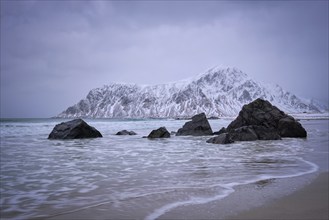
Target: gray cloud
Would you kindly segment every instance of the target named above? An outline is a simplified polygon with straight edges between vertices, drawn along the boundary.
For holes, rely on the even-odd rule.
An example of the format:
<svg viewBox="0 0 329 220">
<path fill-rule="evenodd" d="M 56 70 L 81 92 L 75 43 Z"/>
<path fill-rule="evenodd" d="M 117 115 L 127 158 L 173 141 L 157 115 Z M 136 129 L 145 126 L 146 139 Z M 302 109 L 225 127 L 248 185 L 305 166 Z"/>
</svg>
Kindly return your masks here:
<svg viewBox="0 0 329 220">
<path fill-rule="evenodd" d="M 55 115 L 85 96 L 90 89 L 112 82 L 124 82 L 146 84 L 154 84 L 184 79 L 195 75 L 219 64 L 237 67 L 246 72 L 257 80 L 277 83 L 300 96 L 328 101 L 328 1 L 291 1 L 285 2 L 249 1 L 245 2 L 187 1 L 170 2 L 162 1 L 34 1 L 1 1 L 1 117 L 47 117 Z"/>
</svg>

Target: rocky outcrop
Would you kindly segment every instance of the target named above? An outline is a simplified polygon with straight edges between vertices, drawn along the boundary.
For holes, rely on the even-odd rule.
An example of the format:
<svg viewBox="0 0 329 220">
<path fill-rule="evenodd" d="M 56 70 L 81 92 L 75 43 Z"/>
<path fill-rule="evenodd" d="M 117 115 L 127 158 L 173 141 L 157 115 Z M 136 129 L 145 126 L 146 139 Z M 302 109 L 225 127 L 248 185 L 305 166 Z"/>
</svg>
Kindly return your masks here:
<svg viewBox="0 0 329 220">
<path fill-rule="evenodd" d="M 118 132 L 117 131 L 116 135 L 135 135 L 137 134 L 133 131 L 122 130 Z"/>
<path fill-rule="evenodd" d="M 50 134 L 49 133 L 48 139 L 76 139 L 89 138 L 93 138 L 102 137 L 101 133 L 98 130 L 91 126 L 87 124 L 84 120 L 80 119 L 76 119 L 71 121 L 61 123 L 56 125 Z"/>
<path fill-rule="evenodd" d="M 199 114 L 192 117 L 192 121 L 189 121 L 184 124 L 182 128 L 181 128 L 177 131 L 176 136 L 185 136 L 189 135 L 196 136 L 211 135 L 214 133 L 213 132 L 209 123 L 204 112 Z"/>
<path fill-rule="evenodd" d="M 150 131 L 152 132 L 146 137 L 151 139 L 156 138 L 170 138 L 170 134 L 166 128 L 165 127 L 161 127 L 158 129 Z"/>
<path fill-rule="evenodd" d="M 228 125 L 227 129 L 222 131 L 228 133 L 230 138 L 234 141 L 243 141 L 266 140 L 278 140 L 284 137 L 304 138 L 308 135 L 306 131 L 299 122 L 276 107 L 269 102 L 261 99 L 256 99 L 256 100 L 244 106 L 240 112 L 237 118 Z M 213 143 L 211 139 L 207 140 L 211 143 Z"/>
</svg>

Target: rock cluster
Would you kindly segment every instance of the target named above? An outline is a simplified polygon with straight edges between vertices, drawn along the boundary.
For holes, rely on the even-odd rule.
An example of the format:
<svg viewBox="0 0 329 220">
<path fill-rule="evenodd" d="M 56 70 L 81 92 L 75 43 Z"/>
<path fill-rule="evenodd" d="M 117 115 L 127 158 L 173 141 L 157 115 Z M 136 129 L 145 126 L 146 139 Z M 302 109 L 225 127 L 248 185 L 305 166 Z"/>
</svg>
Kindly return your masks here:
<svg viewBox="0 0 329 220">
<path fill-rule="evenodd" d="M 240 112 L 237 118 L 229 124 L 227 128 L 223 131 L 223 128 L 221 131 L 225 133 L 220 134 L 221 138 L 217 137 L 214 139 L 209 139 L 208 142 L 213 143 L 223 144 L 230 143 L 230 141 L 243 141 L 266 140 L 278 140 L 282 137 L 288 137 L 303 138 L 307 136 L 307 132 L 298 121 L 296 121 L 293 117 L 286 114 L 282 111 L 273 105 L 269 102 L 261 99 L 258 99 L 244 106 Z"/>
<path fill-rule="evenodd" d="M 244 105 L 237 118 L 229 124 L 227 128 L 223 128 L 216 132 L 214 134 L 204 112 L 192 117 L 192 120 L 187 122 L 177 131 L 176 136 L 185 136 L 189 135 L 194 136 L 218 135 L 207 140 L 208 143 L 221 144 L 228 144 L 237 141 L 273 140 L 278 140 L 284 137 L 304 138 L 308 135 L 306 131 L 299 122 L 276 107 L 269 102 L 261 99 L 258 99 L 248 104 Z M 65 139 L 88 138 L 102 137 L 101 133 L 93 127 L 89 126 L 86 122 L 81 119 L 77 119 L 70 121 L 56 125 L 53 130 L 49 135 L 48 139 Z M 153 131 L 146 137 L 151 139 L 156 138 L 169 138 L 171 135 L 165 127 L 161 127 Z M 136 133 L 132 131 L 122 130 L 115 135 L 136 135 Z"/>
<path fill-rule="evenodd" d="M 48 139 L 74 139 L 89 138 L 93 138 L 102 137 L 101 133 L 98 130 L 91 126 L 87 124 L 84 120 L 80 119 L 76 119 L 70 121 L 61 123 L 56 125 L 53 129 L 51 133 L 49 134 Z"/>
</svg>

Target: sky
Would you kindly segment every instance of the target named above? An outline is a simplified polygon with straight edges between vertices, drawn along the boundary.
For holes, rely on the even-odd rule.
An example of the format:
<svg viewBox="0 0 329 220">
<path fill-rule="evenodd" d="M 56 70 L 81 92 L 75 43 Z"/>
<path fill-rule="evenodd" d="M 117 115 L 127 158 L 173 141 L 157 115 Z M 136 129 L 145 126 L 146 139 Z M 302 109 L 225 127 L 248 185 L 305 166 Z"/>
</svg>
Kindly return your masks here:
<svg viewBox="0 0 329 220">
<path fill-rule="evenodd" d="M 218 65 L 236 67 L 258 81 L 277 84 L 300 97 L 317 99 L 328 104 L 328 1 L 168 1 L 27 1 L 9 1 L 1 0 L 1 36 L 0 41 L 1 75 L 1 117 L 53 117 L 85 97 L 90 90 L 114 82 L 119 82 L 143 84 L 158 84 L 176 81 L 192 77 Z"/>
</svg>

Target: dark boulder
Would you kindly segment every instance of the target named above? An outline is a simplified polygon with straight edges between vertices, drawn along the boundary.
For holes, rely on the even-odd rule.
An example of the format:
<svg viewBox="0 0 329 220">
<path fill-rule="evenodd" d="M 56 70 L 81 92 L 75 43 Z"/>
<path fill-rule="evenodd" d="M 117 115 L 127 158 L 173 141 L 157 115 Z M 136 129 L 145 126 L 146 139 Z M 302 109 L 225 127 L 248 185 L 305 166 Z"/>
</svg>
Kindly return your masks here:
<svg viewBox="0 0 329 220">
<path fill-rule="evenodd" d="M 258 140 L 258 137 L 252 126 L 244 126 L 230 131 L 229 133 L 234 141 L 253 141 Z"/>
<path fill-rule="evenodd" d="M 184 124 L 183 127 L 178 130 L 176 136 L 184 136 L 189 135 L 196 136 L 211 135 L 214 133 L 213 132 L 209 123 L 204 112 L 199 114 L 192 117 L 192 121 L 189 121 Z"/>
<path fill-rule="evenodd" d="M 269 102 L 265 100 L 260 99 L 256 99 L 256 100 L 246 105 L 244 105 L 237 118 L 228 125 L 227 130 L 230 131 L 243 126 L 255 125 L 262 126 L 269 128 L 277 128 L 279 120 L 287 116 L 286 114 L 275 106 L 274 106 Z"/>
<path fill-rule="evenodd" d="M 235 120 L 231 122 L 227 128 L 227 132 L 231 132 L 238 128 L 245 126 L 250 126 L 252 125 L 258 136 L 260 140 L 276 140 L 281 138 L 279 137 L 293 137 L 302 138 L 308 136 L 306 131 L 299 122 L 276 107 L 269 102 L 261 99 L 258 99 L 244 106 Z"/>
<path fill-rule="evenodd" d="M 279 121 L 278 126 L 279 133 L 281 137 L 295 137 L 304 138 L 307 136 L 307 132 L 306 131 L 299 122 L 298 122 L 293 118 L 289 116 L 284 118 L 283 118 Z"/>
<path fill-rule="evenodd" d="M 152 132 L 146 137 L 149 138 L 170 138 L 170 134 L 166 128 L 165 127 L 161 127 L 158 129 L 150 131 Z"/>
<path fill-rule="evenodd" d="M 239 128 L 230 131 L 231 138 L 235 141 L 246 141 L 265 140 L 280 140 L 281 138 L 277 130 L 273 128 L 268 128 L 264 126 L 255 125 L 251 125 L 249 126 L 243 126 Z"/>
<path fill-rule="evenodd" d="M 117 131 L 116 135 L 135 135 L 137 134 L 133 131 L 122 130 L 118 132 Z"/>
<path fill-rule="evenodd" d="M 246 105 L 244 105 L 237 118 L 229 124 L 225 131 L 229 134 L 231 139 L 234 141 L 242 141 L 265 140 L 279 140 L 283 137 L 290 137 L 303 138 L 307 136 L 307 132 L 306 131 L 299 122 L 276 107 L 269 102 L 261 99 L 258 99 Z"/>
<path fill-rule="evenodd" d="M 229 144 L 235 142 L 232 139 L 230 134 L 226 133 L 223 133 L 215 137 L 213 137 L 211 138 L 206 141 L 207 143 L 220 144 Z"/>
<path fill-rule="evenodd" d="M 95 128 L 88 125 L 84 120 L 80 119 L 76 119 L 71 121 L 61 123 L 56 125 L 50 134 L 49 133 L 48 139 L 76 139 L 89 138 L 93 138 L 102 137 L 101 133 L 96 129 Z"/>
<path fill-rule="evenodd" d="M 264 126 L 259 126 L 255 125 L 253 126 L 252 126 L 254 130 L 257 135 L 259 140 L 280 140 L 281 138 L 279 134 L 277 129 L 273 128 L 268 128 Z"/>
</svg>

